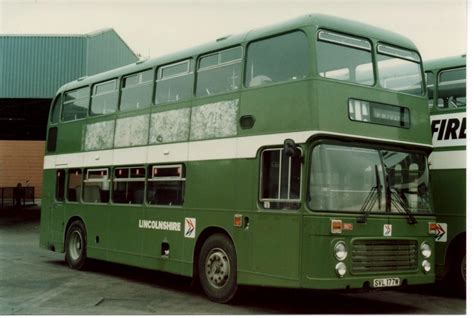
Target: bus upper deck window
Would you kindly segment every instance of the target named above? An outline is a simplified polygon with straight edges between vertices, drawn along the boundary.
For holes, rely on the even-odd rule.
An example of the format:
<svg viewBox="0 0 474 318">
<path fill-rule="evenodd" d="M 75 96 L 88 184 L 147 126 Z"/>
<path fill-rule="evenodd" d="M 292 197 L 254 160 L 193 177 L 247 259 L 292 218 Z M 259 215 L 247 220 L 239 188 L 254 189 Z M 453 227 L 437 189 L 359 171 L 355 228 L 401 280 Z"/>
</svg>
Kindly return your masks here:
<svg viewBox="0 0 474 318">
<path fill-rule="evenodd" d="M 117 110 L 118 95 L 117 84 L 117 80 L 112 80 L 101 83 L 93 85 L 93 92 L 90 113 L 90 115 L 101 115 L 113 113 Z"/>
<path fill-rule="evenodd" d="M 309 68 L 308 64 L 309 55 L 307 38 L 304 32 L 298 31 L 293 32 L 266 39 L 261 40 L 250 43 L 247 50 L 247 57 L 245 75 L 245 87 L 255 87 L 268 84 L 301 79 L 307 76 Z"/>
<path fill-rule="evenodd" d="M 63 109 L 61 115 L 63 121 L 69 121 L 81 119 L 87 117 L 87 110 L 89 106 L 89 86 L 69 91 L 64 94 L 63 105 Z"/>
<path fill-rule="evenodd" d="M 158 70 L 155 93 L 155 104 L 171 103 L 184 101 L 190 99 L 192 95 L 193 83 L 193 73 L 191 67 L 191 60 L 187 60 L 160 67 Z"/>
<path fill-rule="evenodd" d="M 382 44 L 377 45 L 377 64 L 380 84 L 383 88 L 416 95 L 423 95 L 423 84 L 421 68 L 421 60 L 417 52 L 398 48 Z"/>
<path fill-rule="evenodd" d="M 136 73 L 125 77 L 122 81 L 122 87 L 120 103 L 120 110 L 125 111 L 145 108 L 150 106 L 152 98 L 153 86 L 153 70 L 147 70 L 142 72 Z"/>
<path fill-rule="evenodd" d="M 438 107 L 443 108 L 457 108 L 466 107 L 466 68 L 459 68 L 455 69 L 445 70 L 440 72 L 437 90 L 438 96 Z"/>
<path fill-rule="evenodd" d="M 242 47 L 239 46 L 210 54 L 204 56 L 199 59 L 198 70 L 198 74 L 196 88 L 196 96 L 206 96 L 235 91 L 240 87 L 241 77 Z"/>
<path fill-rule="evenodd" d="M 371 43 L 367 40 L 332 32 L 322 30 L 318 32 L 316 54 L 318 72 L 321 77 L 367 85 L 372 85 L 375 83 L 371 52 L 372 48 Z"/>
</svg>

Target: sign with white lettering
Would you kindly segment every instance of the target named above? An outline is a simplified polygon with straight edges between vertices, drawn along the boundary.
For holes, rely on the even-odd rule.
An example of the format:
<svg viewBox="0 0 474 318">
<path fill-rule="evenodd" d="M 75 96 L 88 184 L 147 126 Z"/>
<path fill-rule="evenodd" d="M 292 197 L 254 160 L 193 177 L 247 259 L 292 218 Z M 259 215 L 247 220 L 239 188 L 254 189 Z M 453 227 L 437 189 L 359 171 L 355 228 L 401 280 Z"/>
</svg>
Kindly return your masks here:
<svg viewBox="0 0 474 318">
<path fill-rule="evenodd" d="M 434 147 L 443 147 L 466 146 L 466 112 L 460 113 L 454 113 L 438 115 L 431 116 L 432 143 Z"/>
<path fill-rule="evenodd" d="M 154 220 L 139 220 L 139 225 L 138 223 L 139 228 L 144 229 L 160 230 L 171 231 L 177 231 L 177 232 L 181 231 L 181 223 L 179 222 L 164 221 Z"/>
</svg>

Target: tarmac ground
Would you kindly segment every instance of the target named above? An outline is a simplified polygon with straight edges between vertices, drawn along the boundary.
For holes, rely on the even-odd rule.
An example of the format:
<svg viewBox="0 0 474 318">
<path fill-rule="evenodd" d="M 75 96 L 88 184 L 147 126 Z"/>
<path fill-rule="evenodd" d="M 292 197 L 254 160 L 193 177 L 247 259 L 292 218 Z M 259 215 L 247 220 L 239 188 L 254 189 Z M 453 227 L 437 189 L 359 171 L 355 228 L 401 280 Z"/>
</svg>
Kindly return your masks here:
<svg viewBox="0 0 474 318">
<path fill-rule="evenodd" d="M 367 292 L 328 292 L 255 287 L 240 287 L 237 299 L 230 304 L 219 304 L 209 301 L 198 288 L 191 286 L 191 279 L 170 274 L 100 261 L 90 261 L 86 270 L 80 271 L 70 269 L 64 260 L 64 254 L 56 253 L 39 248 L 39 224 L 40 212 L 38 207 L 18 210 L 0 210 L 0 314 L 182 314 L 439 314 L 466 314 L 466 299 L 456 297 L 439 285 L 428 285 L 408 288 L 401 290 L 382 290 Z"/>
</svg>

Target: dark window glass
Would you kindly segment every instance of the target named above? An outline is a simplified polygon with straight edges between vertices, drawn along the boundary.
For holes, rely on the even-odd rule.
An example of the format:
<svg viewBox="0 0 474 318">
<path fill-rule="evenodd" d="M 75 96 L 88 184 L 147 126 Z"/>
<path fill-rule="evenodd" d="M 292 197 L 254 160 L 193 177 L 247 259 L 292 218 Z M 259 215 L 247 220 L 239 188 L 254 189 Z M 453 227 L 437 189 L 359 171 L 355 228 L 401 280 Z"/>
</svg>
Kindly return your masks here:
<svg viewBox="0 0 474 318">
<path fill-rule="evenodd" d="M 65 170 L 58 170 L 56 174 L 56 188 L 55 195 L 56 201 L 64 201 L 65 197 L 65 188 L 66 174 Z"/>
<path fill-rule="evenodd" d="M 49 128 L 48 135 L 47 146 L 47 150 L 48 152 L 52 152 L 56 151 L 57 139 L 58 127 L 51 127 L 53 128 Z"/>
<path fill-rule="evenodd" d="M 82 170 L 80 169 L 69 169 L 68 174 L 68 190 L 67 197 L 68 201 L 75 202 L 79 201 L 79 200 L 81 196 L 82 188 L 81 190 L 82 178 Z"/>
<path fill-rule="evenodd" d="M 185 177 L 184 170 L 182 165 L 175 165 L 171 166 L 150 166 L 148 170 L 149 180 L 148 178 L 147 199 L 148 204 L 157 205 L 182 205 L 184 201 L 184 187 Z"/>
<path fill-rule="evenodd" d="M 84 202 L 105 203 L 109 201 L 110 186 L 110 182 L 109 178 L 108 169 L 105 168 L 101 169 L 88 169 L 85 174 L 84 182 L 83 199 Z"/>
<path fill-rule="evenodd" d="M 158 79 L 156 85 L 155 100 L 155 104 L 178 102 L 190 99 L 192 95 L 193 85 L 193 74 L 190 70 L 190 61 L 184 61 L 176 64 L 159 68 L 158 73 Z"/>
<path fill-rule="evenodd" d="M 301 192 L 301 180 L 302 164 L 301 159 L 296 156 L 290 157 L 284 154 L 282 149 L 263 150 L 261 162 L 260 200 L 262 201 L 265 208 L 280 209 L 298 209 L 300 206 Z"/>
<path fill-rule="evenodd" d="M 56 98 L 52 107 L 53 107 L 51 114 L 51 123 L 58 123 L 59 121 L 60 112 L 61 108 L 61 95 L 58 95 Z"/>
<path fill-rule="evenodd" d="M 458 68 L 460 69 L 447 70 L 440 72 L 439 76 L 438 91 L 438 107 L 443 108 L 466 108 L 466 68 Z"/>
<path fill-rule="evenodd" d="M 114 169 L 113 192 L 112 199 L 114 203 L 138 204 L 142 204 L 144 200 L 145 174 L 145 168 L 141 167 L 124 167 Z"/>
<path fill-rule="evenodd" d="M 200 58 L 198 73 L 196 88 L 196 96 L 208 96 L 222 93 L 235 91 L 240 87 L 241 77 L 242 47 L 237 47 L 235 48 L 227 49 L 208 56 Z"/>
<path fill-rule="evenodd" d="M 70 91 L 65 93 L 64 97 L 62 115 L 62 121 L 70 121 L 84 118 L 87 116 L 87 112 L 89 105 L 89 87 L 85 87 L 79 89 Z"/>
<path fill-rule="evenodd" d="M 123 111 L 146 108 L 150 106 L 152 98 L 153 86 L 153 70 L 148 70 L 143 72 L 142 72 L 128 76 L 123 79 L 123 84 L 120 105 L 120 110 Z"/>
<path fill-rule="evenodd" d="M 371 45 L 369 41 L 362 39 L 325 31 L 319 31 L 316 49 L 316 55 L 318 72 L 321 77 L 367 85 L 374 85 L 374 75 L 371 51 Z"/>
<path fill-rule="evenodd" d="M 307 39 L 304 33 L 299 31 L 251 43 L 248 48 L 245 78 L 245 86 L 252 87 L 273 83 L 295 80 L 307 77 L 309 67 L 308 62 L 309 56 Z"/>
<path fill-rule="evenodd" d="M 426 86 L 428 95 L 429 102 L 429 106 L 430 108 L 433 107 L 434 89 L 435 82 L 435 78 L 433 72 L 430 71 L 425 73 Z"/>
<path fill-rule="evenodd" d="M 93 86 L 93 91 L 94 93 L 92 97 L 90 115 L 101 115 L 113 113 L 117 110 L 118 92 L 116 86 L 116 80 L 113 80 L 102 83 L 97 84 Z"/>
</svg>

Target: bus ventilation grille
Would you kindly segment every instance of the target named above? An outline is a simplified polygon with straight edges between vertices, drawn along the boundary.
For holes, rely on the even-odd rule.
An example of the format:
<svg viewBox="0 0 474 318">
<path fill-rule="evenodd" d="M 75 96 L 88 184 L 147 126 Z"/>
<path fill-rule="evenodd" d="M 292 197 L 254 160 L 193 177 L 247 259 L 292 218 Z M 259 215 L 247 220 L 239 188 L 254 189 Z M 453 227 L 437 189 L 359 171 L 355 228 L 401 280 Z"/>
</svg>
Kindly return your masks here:
<svg viewBox="0 0 474 318">
<path fill-rule="evenodd" d="M 393 272 L 411 270 L 417 270 L 418 245 L 416 240 L 357 240 L 353 242 L 352 249 L 352 260 L 351 269 L 352 273 L 385 272 Z"/>
</svg>

